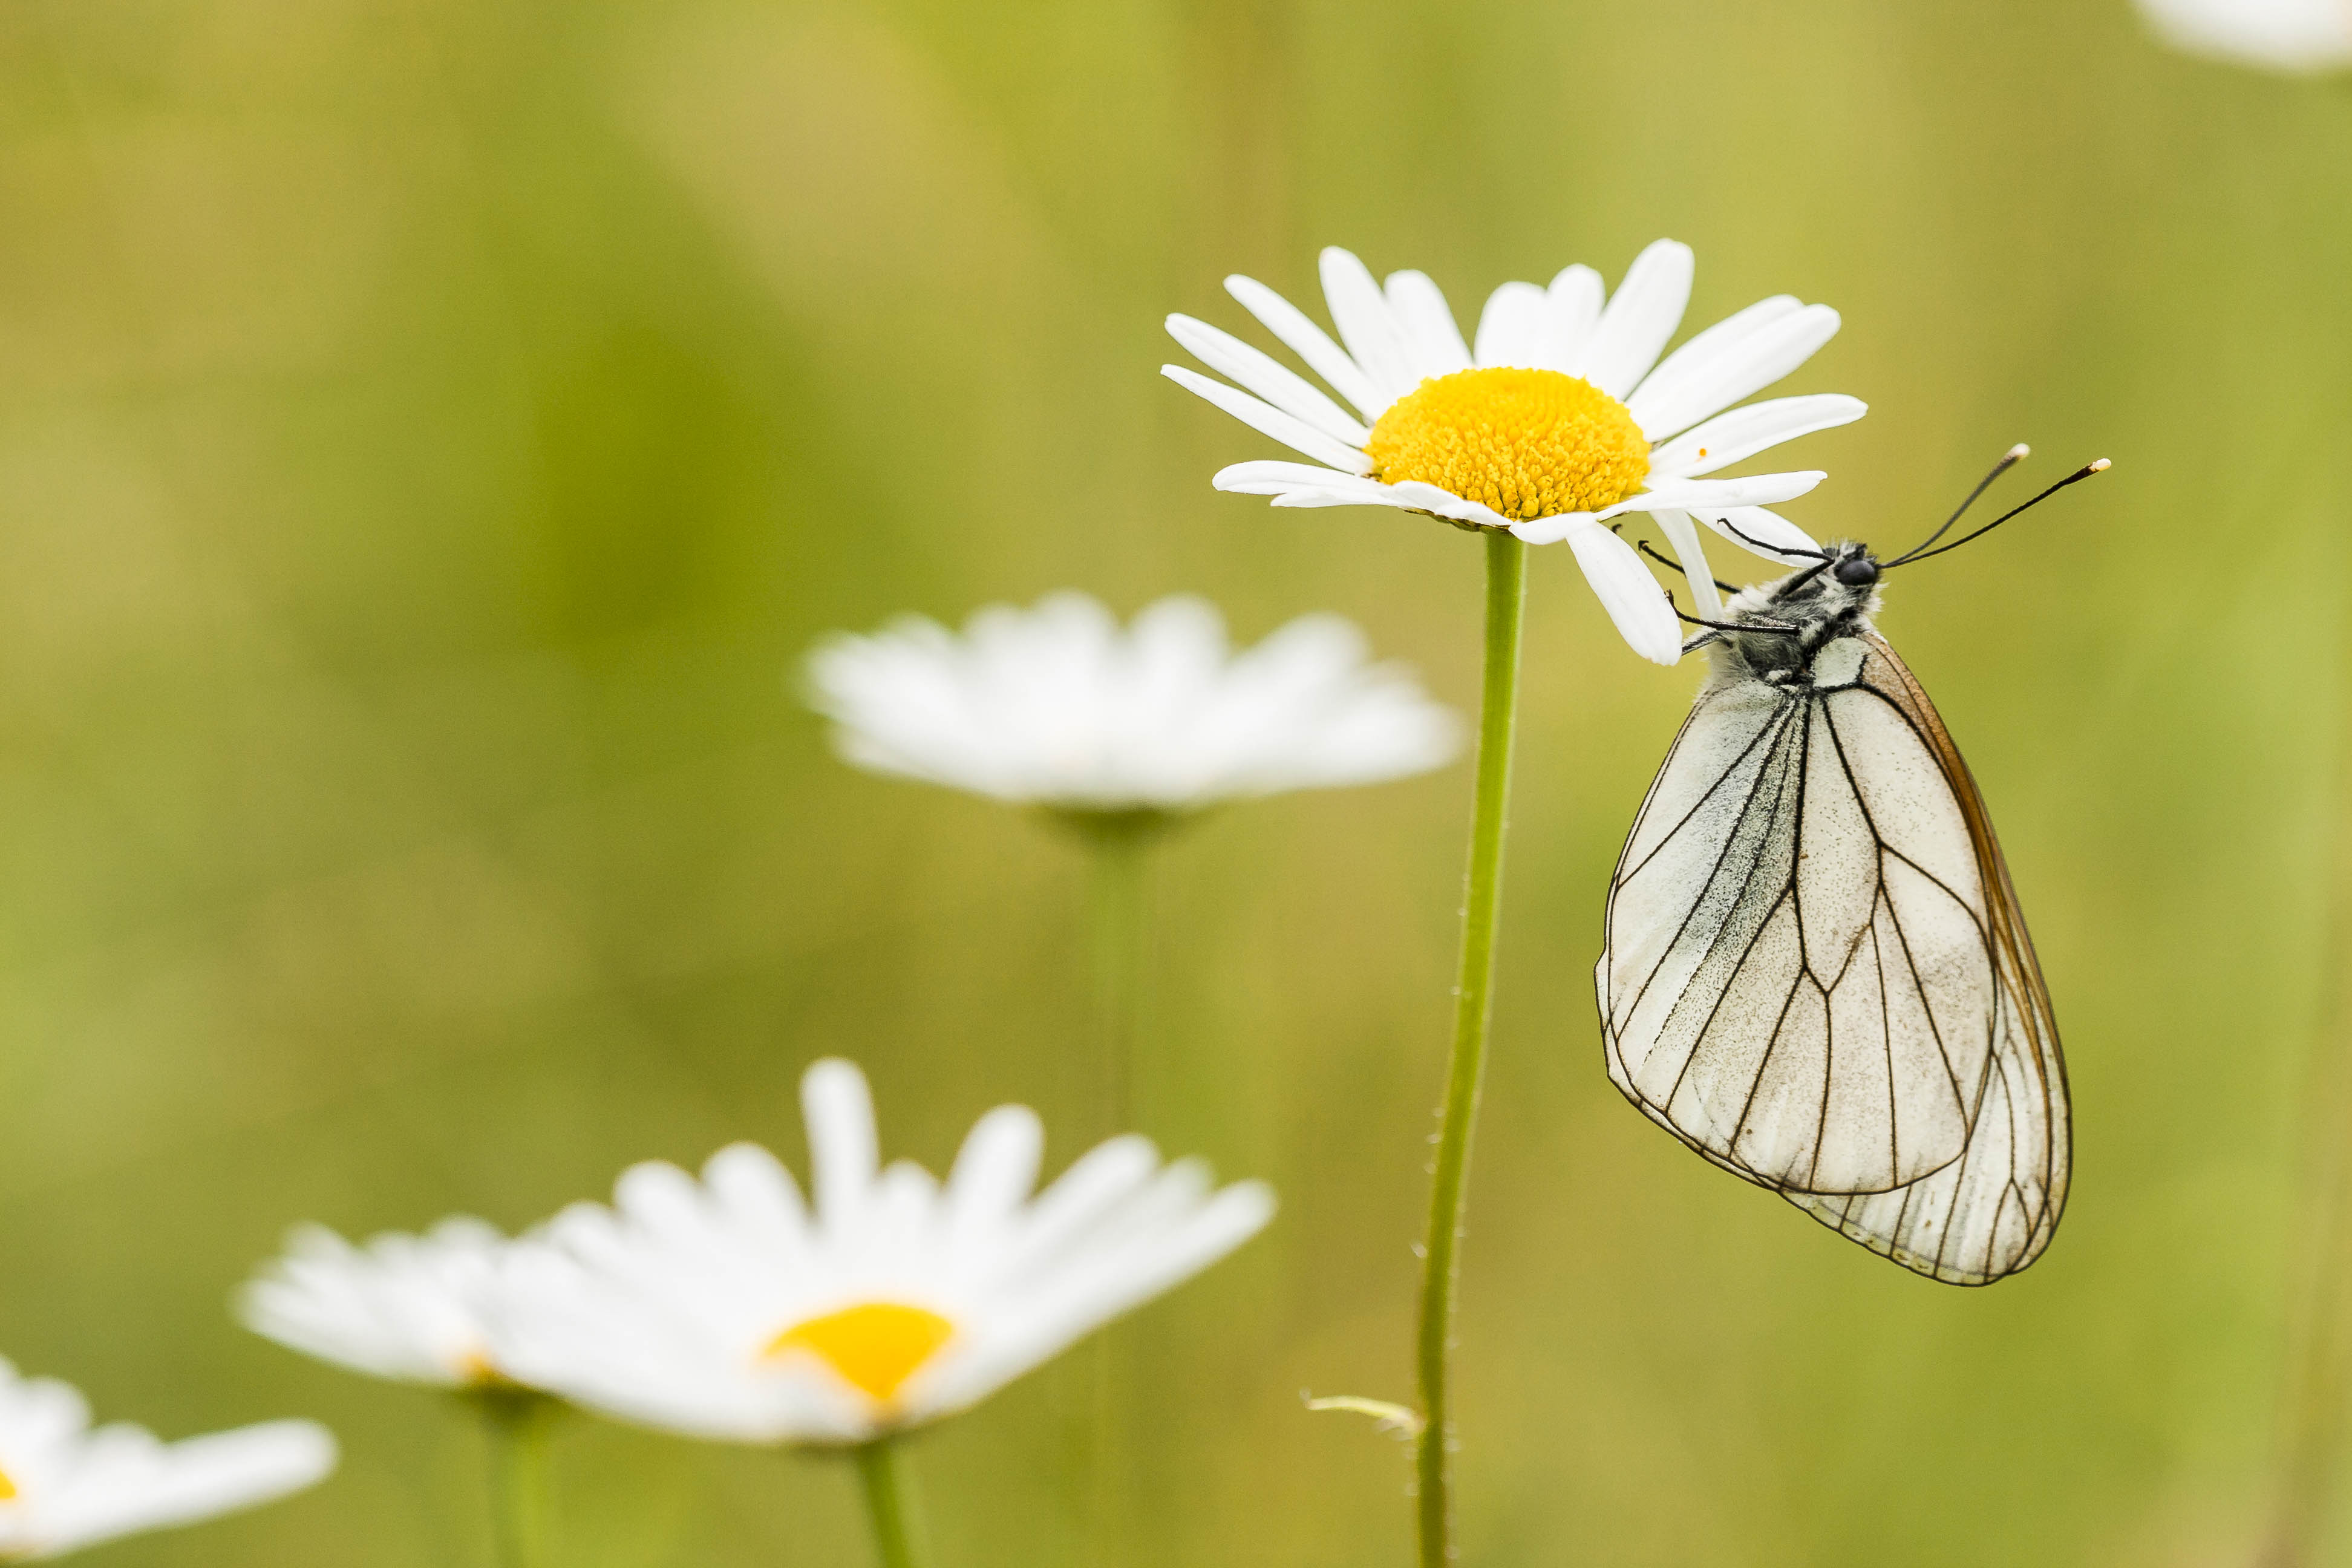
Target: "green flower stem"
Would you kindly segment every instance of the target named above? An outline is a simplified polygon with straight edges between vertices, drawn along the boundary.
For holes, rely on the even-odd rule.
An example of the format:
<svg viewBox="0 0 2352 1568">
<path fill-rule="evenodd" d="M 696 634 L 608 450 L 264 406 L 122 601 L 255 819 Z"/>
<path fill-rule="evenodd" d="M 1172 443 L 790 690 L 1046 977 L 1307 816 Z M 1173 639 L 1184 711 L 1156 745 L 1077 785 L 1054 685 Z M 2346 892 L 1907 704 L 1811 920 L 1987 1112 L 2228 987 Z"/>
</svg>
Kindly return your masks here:
<svg viewBox="0 0 2352 1568">
<path fill-rule="evenodd" d="M 1135 1066 L 1141 1036 L 1148 942 L 1147 865 L 1155 829 L 1121 816 L 1097 824 L 1089 833 L 1090 876 L 1089 919 L 1095 994 L 1101 1046 L 1098 1087 L 1102 1136 L 1112 1136 L 1133 1130 Z"/>
<path fill-rule="evenodd" d="M 2352 1160 L 2346 1144 L 2352 1132 L 2352 763 L 2340 766 L 2326 951 L 2332 957 L 2332 990 L 2308 1070 L 2302 1156 L 2303 1214 L 2289 1253 L 2294 1262 L 2273 1514 L 2257 1561 L 2262 1568 L 2313 1568 L 2319 1561 L 2319 1540 L 2335 1493 L 2352 1387 Z"/>
<path fill-rule="evenodd" d="M 876 1541 L 877 1561 L 881 1568 L 923 1568 L 927 1556 L 917 1515 L 919 1511 L 898 1439 L 887 1436 L 858 1447 L 854 1453 Z"/>
<path fill-rule="evenodd" d="M 1135 1131 L 1138 1119 L 1135 1085 L 1148 1004 L 1150 938 L 1149 879 L 1150 859 L 1174 818 L 1164 812 L 1137 811 L 1092 814 L 1085 822 L 1090 861 L 1089 924 L 1099 1038 L 1099 1136 L 1111 1137 Z M 1124 1434 L 1118 1411 L 1118 1347 L 1114 1334 L 1105 1331 L 1082 1352 L 1085 1414 L 1073 1426 L 1076 1446 L 1070 1472 L 1080 1562 L 1108 1561 L 1110 1541 L 1119 1521 Z"/>
<path fill-rule="evenodd" d="M 1500 531 L 1486 533 L 1487 558 L 1485 649 L 1475 797 L 1453 1040 L 1433 1181 L 1418 1324 L 1418 1378 L 1423 1422 L 1416 1455 L 1419 1558 L 1422 1568 L 1447 1568 L 1455 1557 L 1451 1458 L 1454 1444 L 1448 1374 L 1468 1166 L 1488 1036 L 1509 772 L 1520 661 L 1527 545 Z"/>
<path fill-rule="evenodd" d="M 546 1463 L 547 1431 L 557 1405 L 553 1401 L 539 1394 L 515 1387 L 480 1390 L 473 1396 L 483 1415 L 491 1449 L 492 1488 L 498 1560 L 503 1568 L 544 1568 L 548 1561 Z"/>
<path fill-rule="evenodd" d="M 2305 1071 L 2296 1227 L 2289 1233 L 2287 1336 L 2278 1408 L 2271 1512 L 2254 1560 L 2259 1568 L 2315 1568 L 2326 1558 L 2323 1537 L 2340 1489 L 2352 1385 L 2352 743 L 2343 739 L 2352 710 L 2339 710 L 2326 889 L 2327 916 L 2323 929 L 2321 1014 Z M 2315 402 L 2303 445 L 2326 450 L 2326 431 L 2342 420 L 2347 389 L 2339 384 L 2334 397 Z M 2339 634 L 2338 689 L 2352 682 L 2352 638 Z"/>
</svg>

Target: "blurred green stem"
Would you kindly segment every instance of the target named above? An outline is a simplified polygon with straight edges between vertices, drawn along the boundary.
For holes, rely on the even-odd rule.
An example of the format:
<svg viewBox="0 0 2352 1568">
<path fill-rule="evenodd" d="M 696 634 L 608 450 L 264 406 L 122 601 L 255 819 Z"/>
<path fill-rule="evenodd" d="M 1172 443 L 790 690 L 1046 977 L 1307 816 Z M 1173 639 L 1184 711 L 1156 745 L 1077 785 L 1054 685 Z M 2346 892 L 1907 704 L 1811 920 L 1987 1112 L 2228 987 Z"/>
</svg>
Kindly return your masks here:
<svg viewBox="0 0 2352 1568">
<path fill-rule="evenodd" d="M 1088 821 L 1092 963 L 1098 1023 L 1101 1137 L 1115 1137 L 1136 1129 L 1135 1078 L 1147 1007 L 1150 942 L 1149 869 L 1158 840 L 1173 820 L 1162 812 L 1139 811 L 1097 814 Z M 1081 1561 L 1107 1561 L 1109 1541 L 1118 1521 L 1123 1431 L 1118 1418 L 1117 1339 L 1105 1331 L 1085 1352 L 1087 1390 L 1072 1479 L 1077 1491 Z"/>
<path fill-rule="evenodd" d="M 853 1450 L 874 1531 L 879 1568 L 923 1568 L 926 1559 L 917 1519 L 918 1510 L 905 1461 L 897 1438 L 885 1436 Z"/>
<path fill-rule="evenodd" d="M 1141 1034 L 1148 931 L 1146 905 L 1147 864 L 1155 826 L 1123 815 L 1107 817 L 1090 830 L 1090 940 L 1101 1056 L 1099 1067 L 1102 1136 L 1115 1136 L 1132 1128 L 1135 1061 Z"/>
<path fill-rule="evenodd" d="M 1421 1568 L 1446 1568 L 1454 1559 L 1451 1459 L 1454 1446 L 1448 1380 L 1459 1245 L 1465 1205 L 1468 1166 L 1487 1041 L 1510 764 L 1520 658 L 1527 546 L 1507 532 L 1485 534 L 1487 555 L 1484 667 L 1475 794 L 1453 1040 L 1433 1181 L 1418 1325 L 1418 1379 L 1423 1424 L 1416 1453 L 1418 1530 Z"/>
<path fill-rule="evenodd" d="M 501 1387 L 483 1390 L 474 1395 L 485 1419 L 491 1452 L 493 1507 L 499 1561 L 502 1568 L 545 1568 L 547 1562 L 546 1447 L 548 1427 L 555 1409 L 554 1401 L 523 1389 Z"/>
<path fill-rule="evenodd" d="M 2352 1352 L 2352 758 L 2339 764 L 2325 954 L 2330 989 L 2307 1074 L 2301 1178 L 2304 1213 L 2289 1251 L 2297 1270 L 2290 1284 L 2290 1323 L 2281 1400 L 2277 1488 L 2269 1531 L 2257 1560 L 2262 1568 L 2313 1568 L 2340 1465 Z"/>
<path fill-rule="evenodd" d="M 2338 711 L 2321 977 L 2325 989 L 2304 1085 L 2299 1215 L 2289 1240 L 2288 1329 L 2280 1398 L 2273 1510 L 2256 1558 L 2259 1568 L 2315 1568 L 2341 1474 L 2348 1402 L 2352 1402 L 2352 639 L 2345 639 L 2338 661 Z M 2327 434 L 2342 418 L 2344 393 L 2314 406 L 2307 432 L 2293 449 L 2327 451 Z M 2340 457 L 2326 478 L 2343 479 Z"/>
</svg>

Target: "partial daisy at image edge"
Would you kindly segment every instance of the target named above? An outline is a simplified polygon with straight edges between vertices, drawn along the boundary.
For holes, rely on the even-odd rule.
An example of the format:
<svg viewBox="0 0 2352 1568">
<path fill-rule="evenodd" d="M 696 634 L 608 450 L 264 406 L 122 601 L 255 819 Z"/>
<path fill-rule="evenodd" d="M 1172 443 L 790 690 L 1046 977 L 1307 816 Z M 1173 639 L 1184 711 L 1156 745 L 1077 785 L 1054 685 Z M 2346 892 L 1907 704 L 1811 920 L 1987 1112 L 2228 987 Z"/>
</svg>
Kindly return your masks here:
<svg viewBox="0 0 2352 1568">
<path fill-rule="evenodd" d="M 1444 765 L 1459 752 L 1465 729 L 1454 711 L 1429 698 L 1404 666 L 1374 661 L 1365 634 L 1340 616 L 1316 613 L 1289 621 L 1250 647 L 1231 648 L 1221 612 L 1199 595 L 1171 595 L 1144 607 L 1126 627 L 1095 598 L 1066 590 L 1025 608 L 998 605 L 974 611 L 960 634 L 925 617 L 903 615 L 871 635 L 834 633 L 811 650 L 802 669 L 804 700 L 833 723 L 834 746 L 845 762 L 863 769 L 1071 813 L 1193 812 L 1224 802 L 1303 789 L 1347 787 L 1410 776 Z"/>
<path fill-rule="evenodd" d="M 1208 1268 L 1263 1228 L 1276 1209 L 1270 1188 L 1247 1180 L 1217 1189 L 1199 1161 L 1163 1162 L 1147 1139 L 1123 1134 L 1089 1150 L 1038 1193 L 1044 1127 L 1026 1106 L 1000 1106 L 975 1123 L 944 1183 L 908 1161 L 879 1167 L 870 1092 L 857 1067 L 829 1058 L 810 1067 L 802 1082 L 814 1176 L 810 1201 L 774 1155 L 746 1142 L 719 1151 L 697 1175 L 661 1162 L 636 1165 L 619 1178 L 612 1205 L 577 1204 L 509 1253 L 491 1299 L 492 1339 L 499 1360 L 533 1385 L 623 1419 L 693 1436 L 763 1445 L 866 1445 L 968 1408 L 1092 1331 Z"/>
<path fill-rule="evenodd" d="M 2318 76 L 2352 69 L 2352 0 L 2135 0 L 2141 16 L 2158 39 L 2181 52 L 2205 58 L 2296 76 Z"/>
<path fill-rule="evenodd" d="M 92 1428 L 88 1405 L 77 1388 L 53 1378 L 27 1378 L 0 1358 L 0 1561 L 47 1559 L 121 1536 L 195 1522 L 272 1501 L 318 1483 L 332 1472 L 339 1458 L 336 1441 L 323 1426 L 306 1420 L 276 1420 L 165 1444 L 141 1426 L 118 1422 Z"/>
<path fill-rule="evenodd" d="M 1336 399 L 1267 354 L 1196 317 L 1169 316 L 1171 336 L 1225 381 L 1172 363 L 1162 374 L 1313 462 L 1252 460 L 1226 466 L 1212 480 L 1220 490 L 1268 496 L 1276 507 L 1389 506 L 1537 544 L 1566 542 L 1617 629 L 1635 653 L 1662 665 L 1678 662 L 1684 637 L 1675 608 L 1637 552 L 1607 524 L 1634 512 L 1651 514 L 1676 554 L 1700 616 L 1712 618 L 1721 607 L 1695 522 L 1777 563 L 1817 548 L 1809 535 L 1768 508 L 1810 492 L 1826 475 L 1819 470 L 1708 479 L 1786 441 L 1861 419 L 1868 409 L 1860 400 L 1834 393 L 1743 401 L 1796 371 L 1840 329 L 1837 311 L 1782 294 L 1756 302 L 1665 353 L 1688 304 L 1696 261 L 1688 246 L 1660 239 L 1638 255 L 1612 296 L 1591 267 L 1570 265 L 1546 286 L 1513 281 L 1496 288 L 1466 341 L 1436 283 L 1412 269 L 1378 280 L 1353 253 L 1333 247 L 1320 253 L 1320 279 L 1336 337 L 1265 284 L 1234 275 L 1226 291 L 1337 395 Z"/>
</svg>

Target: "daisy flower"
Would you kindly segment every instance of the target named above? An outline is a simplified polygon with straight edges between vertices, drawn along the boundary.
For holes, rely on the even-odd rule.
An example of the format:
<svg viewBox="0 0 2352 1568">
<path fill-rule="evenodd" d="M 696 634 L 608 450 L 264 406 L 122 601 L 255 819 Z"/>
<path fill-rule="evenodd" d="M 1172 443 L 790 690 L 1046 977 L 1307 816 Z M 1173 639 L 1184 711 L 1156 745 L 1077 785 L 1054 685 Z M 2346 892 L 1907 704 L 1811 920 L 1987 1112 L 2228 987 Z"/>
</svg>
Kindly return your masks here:
<svg viewBox="0 0 2352 1568">
<path fill-rule="evenodd" d="M 0 1359 L 0 1561 L 53 1558 L 115 1537 L 194 1522 L 266 1502 L 313 1485 L 334 1469 L 336 1442 L 324 1427 L 305 1420 L 278 1420 L 165 1445 L 142 1427 L 120 1423 L 91 1429 L 87 1404 L 77 1389 L 53 1379 L 24 1379 L 11 1363 Z"/>
<path fill-rule="evenodd" d="M 320 1226 L 302 1226 L 289 1235 L 285 1251 L 238 1292 L 236 1312 L 247 1328 L 285 1346 L 347 1369 L 386 1379 L 450 1390 L 465 1398 L 486 1423 L 500 1562 L 513 1568 L 537 1568 L 547 1561 L 545 1437 L 556 1402 L 509 1374 L 494 1355 L 482 1320 L 482 1300 L 512 1242 L 481 1219 L 454 1215 L 419 1236 L 386 1232 L 358 1247 Z"/>
<path fill-rule="evenodd" d="M 1511 281 L 1495 289 L 1467 342 L 1435 283 L 1422 271 L 1398 271 L 1380 284 L 1351 252 L 1326 248 L 1320 275 L 1338 341 L 1269 288 L 1245 277 L 1228 278 L 1227 290 L 1348 405 L 1237 338 L 1188 315 L 1168 318 L 1171 336 L 1228 383 L 1172 364 L 1163 374 L 1311 461 L 1239 462 L 1214 476 L 1219 489 L 1271 496 L 1276 506 L 1381 505 L 1432 514 L 1469 529 L 1505 531 L 1529 543 L 1568 542 L 1601 603 L 1635 652 L 1664 665 L 1678 660 L 1683 637 L 1672 606 L 1635 552 L 1605 524 L 1633 512 L 1652 513 L 1680 557 L 1703 615 L 1719 605 L 1692 521 L 1695 516 L 1747 547 L 1813 547 L 1807 535 L 1764 508 L 1808 492 L 1824 477 L 1820 470 L 1706 479 L 1788 440 L 1862 417 L 1866 405 L 1849 396 L 1819 394 L 1732 407 L 1796 370 L 1839 329 L 1837 312 L 1783 295 L 1764 300 L 1705 330 L 1660 360 L 1687 306 L 1694 264 L 1688 247 L 1664 239 L 1643 250 L 1612 297 L 1591 268 L 1571 265 L 1545 287 Z"/>
<path fill-rule="evenodd" d="M 444 1220 L 422 1237 L 387 1233 L 357 1247 L 324 1227 L 305 1225 L 289 1235 L 285 1251 L 239 1292 L 236 1315 L 252 1331 L 298 1352 L 375 1377 L 457 1389 L 475 1389 L 507 1381 L 493 1362 L 478 1311 L 478 1297 L 495 1274 L 498 1258 L 509 1242 L 497 1229 L 479 1220 L 462 1216 Z"/>
<path fill-rule="evenodd" d="M 810 704 L 835 721 L 837 750 L 859 767 L 1077 814 L 1182 813 L 1231 799 L 1298 789 L 1367 784 L 1428 771 L 1448 761 L 1458 746 L 1459 723 L 1397 666 L 1372 664 L 1363 634 L 1336 615 L 1301 616 L 1244 652 L 1231 651 L 1219 611 L 1198 596 L 1172 595 L 1145 608 L 1125 630 L 1095 599 L 1065 591 L 1027 610 L 992 605 L 971 616 L 961 636 L 922 616 L 903 616 L 872 636 L 835 635 L 810 655 L 806 671 Z"/>
<path fill-rule="evenodd" d="M 1125 1135 L 1097 1146 L 1033 1198 L 1044 1139 L 1037 1116 L 1018 1105 L 993 1110 L 972 1128 L 944 1184 L 911 1163 L 880 1168 L 867 1083 L 851 1063 L 824 1059 L 809 1068 L 802 1087 L 814 1170 L 812 1204 L 772 1154 L 744 1143 L 719 1152 L 697 1178 L 668 1163 L 640 1164 L 620 1178 L 613 1208 L 576 1205 L 510 1255 L 493 1300 L 492 1336 L 499 1361 L 532 1384 L 620 1417 L 689 1435 L 759 1444 L 865 1445 L 966 1408 L 1112 1319 L 1208 1267 L 1264 1226 L 1275 1208 L 1271 1192 L 1255 1182 L 1215 1189 L 1196 1162 L 1163 1165 L 1148 1141 Z"/>
<path fill-rule="evenodd" d="M 2183 52 L 2294 75 L 2314 75 L 2352 68 L 2352 0 L 2138 0 L 2139 11 L 2160 37 Z"/>
</svg>

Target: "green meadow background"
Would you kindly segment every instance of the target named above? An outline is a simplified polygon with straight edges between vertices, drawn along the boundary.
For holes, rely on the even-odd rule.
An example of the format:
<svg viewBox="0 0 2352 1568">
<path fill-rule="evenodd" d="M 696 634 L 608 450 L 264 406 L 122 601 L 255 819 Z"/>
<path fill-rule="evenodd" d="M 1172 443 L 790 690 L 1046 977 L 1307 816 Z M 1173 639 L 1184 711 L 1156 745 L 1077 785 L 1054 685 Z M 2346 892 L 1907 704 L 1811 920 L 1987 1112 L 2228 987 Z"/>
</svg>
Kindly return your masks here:
<svg viewBox="0 0 2352 1568">
<path fill-rule="evenodd" d="M 2057 1002 L 2076 1091 L 2078 1182 L 2056 1246 L 2026 1277 L 1978 1292 L 1918 1280 L 1694 1159 L 1621 1102 L 1601 1070 L 1590 985 L 1607 868 L 1699 675 L 1630 657 L 1560 550 L 1537 554 L 1497 1014 L 1461 1319 L 1463 1542 L 1473 1568 L 2243 1564 L 2266 1510 L 2312 1047 L 2321 1026 L 2352 565 L 2352 96 L 2163 55 L 2119 0 L 1891 6 L 1857 0 L 8 0 L 0 33 L 0 1351 L 172 1436 L 282 1414 L 327 1419 L 348 1450 L 331 1484 L 270 1510 L 103 1549 L 93 1563 L 485 1565 L 478 1433 L 437 1397 L 316 1367 L 231 1325 L 227 1293 L 297 1219 L 364 1234 L 465 1210 L 520 1226 L 650 1156 L 689 1162 L 744 1136 L 801 1159 L 796 1075 L 827 1052 L 867 1065 L 890 1148 L 940 1167 L 981 1110 L 1016 1098 L 1046 1112 L 1059 1162 L 1094 1136 L 1080 855 L 1037 820 L 836 764 L 789 672 L 820 633 L 1084 586 L 1126 612 L 1169 590 L 1208 593 L 1248 639 L 1306 610 L 1345 612 L 1456 705 L 1475 701 L 1480 552 L 1465 534 L 1384 510 L 1281 511 L 1208 488 L 1214 467 L 1276 449 L 1157 377 L 1171 309 L 1244 327 L 1218 279 L 1238 269 L 1308 300 L 1319 245 L 1431 271 L 1466 317 L 1495 283 L 1589 260 L 1611 277 L 1661 234 L 1697 247 L 1694 325 L 1783 289 L 1840 307 L 1844 332 L 1782 390 L 1854 392 L 1875 412 L 1793 450 L 1833 477 L 1790 512 L 1818 533 L 1907 544 L 2011 441 L 2036 444 L 2025 486 L 2105 454 L 2115 472 L 1988 541 L 1895 580 L 1882 624 L 1937 696 L 1993 803 Z M 1073 1525 L 1081 1364 L 1034 1376 L 919 1444 L 942 1568 L 1356 1568 L 1409 1561 L 1406 1449 L 1355 1415 L 1305 1414 L 1300 1391 L 1407 1399 L 1416 1235 L 1446 1020 L 1469 776 L 1465 764 L 1410 784 L 1234 806 L 1163 853 L 1140 1121 L 1164 1144 L 1275 1182 L 1285 1207 L 1265 1238 L 1115 1331 L 1120 1528 L 1092 1558 Z M 696 1446 L 582 1420 L 557 1446 L 564 1568 L 815 1568 L 866 1561 L 855 1491 L 836 1461 Z"/>
</svg>

